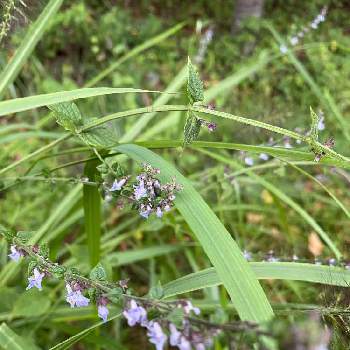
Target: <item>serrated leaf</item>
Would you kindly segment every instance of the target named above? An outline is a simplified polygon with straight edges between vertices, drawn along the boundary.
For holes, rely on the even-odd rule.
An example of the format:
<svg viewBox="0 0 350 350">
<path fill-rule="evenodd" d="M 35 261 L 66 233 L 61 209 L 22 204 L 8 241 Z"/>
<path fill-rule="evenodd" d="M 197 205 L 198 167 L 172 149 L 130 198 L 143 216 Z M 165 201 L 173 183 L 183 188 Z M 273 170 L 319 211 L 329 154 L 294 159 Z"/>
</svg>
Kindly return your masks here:
<svg viewBox="0 0 350 350">
<path fill-rule="evenodd" d="M 82 125 L 82 117 L 80 112 L 78 108 L 74 102 L 64 102 L 52 105 L 47 106 L 53 113 L 58 124 L 64 127 L 67 131 L 75 132 L 77 127 Z"/>
<path fill-rule="evenodd" d="M 79 137 L 86 143 L 91 146 L 101 148 L 109 148 L 116 145 L 118 143 L 116 134 L 114 131 L 114 129 L 107 124 L 106 124 L 90 129 L 86 130 L 79 134 Z M 85 124 L 86 126 L 93 121 L 97 120 L 99 118 L 89 118 Z"/>
<path fill-rule="evenodd" d="M 107 277 L 105 270 L 101 264 L 102 263 L 98 263 L 91 271 L 90 273 L 90 277 L 92 280 L 99 281 L 104 281 L 108 278 Z"/>
<path fill-rule="evenodd" d="M 18 233 L 17 231 L 16 237 L 21 243 L 26 244 L 33 235 L 35 233 L 32 231 L 19 231 Z"/>
<path fill-rule="evenodd" d="M 188 58 L 188 78 L 187 91 L 188 97 L 190 101 L 192 104 L 196 102 L 202 101 L 204 100 L 203 85 L 198 72 L 196 68 L 191 62 L 190 58 Z"/>
<path fill-rule="evenodd" d="M 185 146 L 190 144 L 197 139 L 200 131 L 201 125 L 201 123 L 199 119 L 190 111 L 188 111 L 188 112 L 184 128 L 184 136 L 183 145 Z"/>
<path fill-rule="evenodd" d="M 149 295 L 151 299 L 161 299 L 164 295 L 164 291 L 160 282 L 160 280 L 157 285 L 152 287 L 150 290 Z"/>
</svg>

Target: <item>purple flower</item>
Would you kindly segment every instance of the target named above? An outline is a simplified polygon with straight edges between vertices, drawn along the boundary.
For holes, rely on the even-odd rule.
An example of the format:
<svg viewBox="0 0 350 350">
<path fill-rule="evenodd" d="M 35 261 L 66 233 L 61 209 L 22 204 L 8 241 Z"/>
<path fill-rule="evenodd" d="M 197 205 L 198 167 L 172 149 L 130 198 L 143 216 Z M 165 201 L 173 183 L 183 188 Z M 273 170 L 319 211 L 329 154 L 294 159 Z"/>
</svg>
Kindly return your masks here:
<svg viewBox="0 0 350 350">
<path fill-rule="evenodd" d="M 207 125 L 208 131 L 211 132 L 215 131 L 215 130 L 217 126 L 215 123 L 211 122 L 210 121 Z"/>
<path fill-rule="evenodd" d="M 123 316 L 127 319 L 128 325 L 132 327 L 139 323 L 144 327 L 147 323 L 147 314 L 146 310 L 142 307 L 137 305 L 136 301 L 135 300 L 131 300 L 129 309 L 123 311 Z"/>
<path fill-rule="evenodd" d="M 40 272 L 37 268 L 34 268 L 33 273 L 33 275 L 28 278 L 29 283 L 26 289 L 27 290 L 28 290 L 34 287 L 41 291 L 42 289 L 42 285 L 41 285 L 43 277 L 45 276 L 45 274 Z"/>
<path fill-rule="evenodd" d="M 88 306 L 90 300 L 82 295 L 81 291 L 79 290 L 73 290 L 71 286 L 68 284 L 66 284 L 67 295 L 66 296 L 66 300 L 71 306 L 71 308 L 78 307 L 83 307 Z"/>
<path fill-rule="evenodd" d="M 157 207 L 156 213 L 157 217 L 161 218 L 163 215 L 163 213 L 160 207 Z"/>
<path fill-rule="evenodd" d="M 317 130 L 323 131 L 321 130 L 325 130 L 325 123 L 324 119 L 326 118 L 322 117 L 321 117 L 318 122 L 317 128 L 319 129 Z"/>
<path fill-rule="evenodd" d="M 267 154 L 263 153 L 262 152 L 259 156 L 260 159 L 266 161 L 270 158 L 269 157 Z"/>
<path fill-rule="evenodd" d="M 11 258 L 10 259 L 16 262 L 18 262 L 23 255 L 23 253 L 21 251 L 17 250 L 16 246 L 15 245 L 11 245 L 10 250 L 11 250 L 11 254 L 7 255 Z"/>
<path fill-rule="evenodd" d="M 124 185 L 125 184 L 127 180 L 124 178 L 118 181 L 117 178 L 113 183 L 111 189 L 110 187 L 110 191 L 117 191 L 121 190 Z"/>
<path fill-rule="evenodd" d="M 141 208 L 139 212 L 141 216 L 147 219 L 151 213 L 152 211 L 152 209 L 148 204 L 147 207 L 143 206 L 141 206 Z"/>
<path fill-rule="evenodd" d="M 243 254 L 244 258 L 248 261 L 251 261 L 252 259 L 252 255 L 249 251 L 245 250 L 244 249 Z"/>
<path fill-rule="evenodd" d="M 137 186 L 134 186 L 134 195 L 136 200 L 140 200 L 142 198 L 147 196 L 147 191 L 144 184 L 144 181 L 141 180 Z"/>
<path fill-rule="evenodd" d="M 190 314 L 191 311 L 193 311 L 195 315 L 199 315 L 200 313 L 200 309 L 196 307 L 193 306 L 191 302 L 192 301 L 185 301 L 185 303 L 183 307 L 184 310 L 186 314 Z"/>
<path fill-rule="evenodd" d="M 170 323 L 169 327 L 170 331 L 170 341 L 169 341 L 171 346 L 176 346 L 181 350 L 191 350 L 191 345 L 189 341 L 182 335 L 182 333 L 177 330 L 175 325 L 171 323 Z"/>
<path fill-rule="evenodd" d="M 156 350 L 163 350 L 164 344 L 166 343 L 167 339 L 167 338 L 158 322 L 150 321 L 147 327 L 148 331 L 147 334 L 149 338 L 149 341 L 156 346 Z"/>
<path fill-rule="evenodd" d="M 108 308 L 104 305 L 99 305 L 98 308 L 98 316 L 104 321 L 102 322 L 107 322 L 107 319 L 109 312 Z"/>
<path fill-rule="evenodd" d="M 280 52 L 283 54 L 287 53 L 288 49 L 286 45 L 281 45 L 280 48 Z"/>
<path fill-rule="evenodd" d="M 254 160 L 250 157 L 245 157 L 244 160 L 245 164 L 249 166 L 253 166 L 254 164 Z"/>
</svg>

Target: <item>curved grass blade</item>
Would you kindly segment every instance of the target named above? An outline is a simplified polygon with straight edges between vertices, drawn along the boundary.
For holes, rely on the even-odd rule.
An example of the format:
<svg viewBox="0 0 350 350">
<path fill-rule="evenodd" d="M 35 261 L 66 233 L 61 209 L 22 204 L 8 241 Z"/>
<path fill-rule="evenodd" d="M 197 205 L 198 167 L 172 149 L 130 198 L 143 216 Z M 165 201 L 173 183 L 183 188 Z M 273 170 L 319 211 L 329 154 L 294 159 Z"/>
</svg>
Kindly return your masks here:
<svg viewBox="0 0 350 350">
<path fill-rule="evenodd" d="M 146 90 L 130 88 L 115 88 L 101 87 L 99 88 L 85 88 L 68 91 L 64 91 L 46 94 L 37 95 L 26 97 L 7 100 L 0 102 L 0 116 L 15 113 L 40 107 L 74 100 L 97 96 L 112 94 L 137 93 L 163 93 L 159 91 Z M 171 95 L 171 92 L 167 93 Z"/>
<path fill-rule="evenodd" d="M 350 283 L 350 271 L 343 268 L 321 265 L 317 265 L 305 263 L 279 262 L 251 262 L 249 264 L 255 273 L 257 278 L 261 280 L 266 279 L 291 280 L 339 286 L 348 287 Z M 222 283 L 217 273 L 214 268 L 209 268 L 204 270 L 186 275 L 163 286 L 165 297 L 171 297 L 176 295 L 190 292 L 213 286 L 221 285 Z"/>
<path fill-rule="evenodd" d="M 215 268 L 223 282 L 241 319 L 262 322 L 270 319 L 273 315 L 272 309 L 266 297 L 253 272 L 244 258 L 236 243 L 213 212 L 187 179 L 170 164 L 159 156 L 147 149 L 134 145 L 122 145 L 115 148 L 117 150 L 140 162 L 146 162 L 153 166 L 161 169 L 160 179 L 163 181 L 168 181 L 175 176 L 178 183 L 182 184 L 183 189 L 177 196 L 175 203 L 177 208 L 190 226 Z"/>
<path fill-rule="evenodd" d="M 49 21 L 56 13 L 62 4 L 64 0 L 50 0 L 49 2 L 34 24 L 32 25 L 27 33 L 23 39 L 21 44 L 8 64 L 1 73 L 0 78 L 0 99 L 1 99 L 6 89 L 15 79 L 20 70 L 23 66 L 27 60 L 29 56 L 34 49 L 36 45 L 41 38 L 48 26 Z"/>
</svg>

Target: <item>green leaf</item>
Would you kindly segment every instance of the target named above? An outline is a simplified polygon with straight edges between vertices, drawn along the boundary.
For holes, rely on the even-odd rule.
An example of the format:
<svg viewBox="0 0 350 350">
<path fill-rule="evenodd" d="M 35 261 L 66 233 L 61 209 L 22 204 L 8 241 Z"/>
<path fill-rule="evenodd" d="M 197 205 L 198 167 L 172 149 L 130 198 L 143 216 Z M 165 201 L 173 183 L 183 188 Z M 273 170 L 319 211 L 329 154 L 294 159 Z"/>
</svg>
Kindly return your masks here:
<svg viewBox="0 0 350 350">
<path fill-rule="evenodd" d="M 241 319 L 262 322 L 270 319 L 273 315 L 272 309 L 265 295 L 252 270 L 243 256 L 236 243 L 220 221 L 187 179 L 170 164 L 154 153 L 144 148 L 134 145 L 121 145 L 116 148 L 116 150 L 126 154 L 135 160 L 141 162 L 147 162 L 152 166 L 161 169 L 160 180 L 166 182 L 175 176 L 177 182 L 183 186 L 183 190 L 177 194 L 175 205 L 189 225 L 201 244 L 222 280 Z"/>
<path fill-rule="evenodd" d="M 18 239 L 22 244 L 26 244 L 31 238 L 35 233 L 35 231 L 18 231 L 16 235 L 16 239 Z"/>
<path fill-rule="evenodd" d="M 97 127 L 92 128 L 82 132 L 78 135 L 84 142 L 91 146 L 101 148 L 110 148 L 114 146 L 118 143 L 117 140 L 117 136 L 114 130 L 110 125 L 106 124 L 107 125 L 101 125 Z M 93 122 L 99 119 L 97 118 L 90 118 L 83 124 L 88 125 Z"/>
<path fill-rule="evenodd" d="M 311 138 L 315 141 L 318 141 L 318 129 L 319 117 L 314 111 L 310 105 L 311 124 L 310 133 Z"/>
<path fill-rule="evenodd" d="M 101 87 L 99 88 L 85 88 L 68 91 L 64 91 L 38 95 L 20 98 L 13 99 L 0 102 L 0 116 L 32 109 L 39 107 L 52 105 L 63 102 L 71 101 L 73 100 L 91 97 L 112 94 L 137 93 L 144 93 L 149 92 L 162 93 L 158 91 L 152 91 L 139 89 L 127 88 L 113 88 Z M 173 94 L 170 91 L 169 94 Z"/>
<path fill-rule="evenodd" d="M 198 72 L 196 68 L 191 62 L 190 58 L 188 56 L 188 76 L 187 91 L 188 97 L 191 103 L 192 104 L 196 102 L 202 101 L 204 100 L 203 85 Z"/>
<path fill-rule="evenodd" d="M 80 112 L 78 108 L 74 102 L 63 102 L 57 104 L 48 106 L 49 109 L 52 110 L 58 124 L 62 126 L 67 130 L 73 132 L 78 128 L 76 127 L 82 126 L 82 117 Z"/>
<path fill-rule="evenodd" d="M 4 69 L 0 76 L 0 100 L 8 86 L 14 81 L 17 76 L 19 72 L 26 62 L 28 58 L 43 35 L 48 26 L 50 20 L 57 12 L 62 4 L 63 0 L 50 0 L 47 5 L 42 12 L 35 22 L 29 29 L 23 39 L 21 44 L 10 61 Z"/>
<path fill-rule="evenodd" d="M 329 266 L 325 266 L 305 263 L 279 262 L 251 262 L 250 265 L 258 279 L 268 279 L 291 280 L 339 286 L 348 287 L 350 283 L 350 271 L 343 268 Z M 198 272 L 192 273 L 168 283 L 164 287 L 165 298 L 193 291 L 222 284 L 222 282 L 214 268 L 209 268 Z"/>
<path fill-rule="evenodd" d="M 106 281 L 107 277 L 107 276 L 106 272 L 101 263 L 98 263 L 91 271 L 89 277 L 90 275 L 90 279 L 97 281 Z"/>
<path fill-rule="evenodd" d="M 161 299 L 164 295 L 164 291 L 160 281 L 159 280 L 157 285 L 152 287 L 150 290 L 149 294 L 150 298 L 155 299 Z"/>
<path fill-rule="evenodd" d="M 36 289 L 31 289 L 23 293 L 16 301 L 13 308 L 12 313 L 12 317 L 33 317 L 40 316 L 46 313 L 50 307 L 50 299 L 46 293 L 41 292 Z"/>
<path fill-rule="evenodd" d="M 41 350 L 29 339 L 25 338 L 18 335 L 4 323 L 3 322 L 0 326 L 0 345 L 1 349 L 6 350 Z"/>
<path fill-rule="evenodd" d="M 190 111 L 188 111 L 186 120 L 184 128 L 184 137 L 183 146 L 189 145 L 190 144 L 197 139 L 200 131 L 201 125 L 201 124 L 200 120 L 196 117 L 194 113 Z"/>
</svg>

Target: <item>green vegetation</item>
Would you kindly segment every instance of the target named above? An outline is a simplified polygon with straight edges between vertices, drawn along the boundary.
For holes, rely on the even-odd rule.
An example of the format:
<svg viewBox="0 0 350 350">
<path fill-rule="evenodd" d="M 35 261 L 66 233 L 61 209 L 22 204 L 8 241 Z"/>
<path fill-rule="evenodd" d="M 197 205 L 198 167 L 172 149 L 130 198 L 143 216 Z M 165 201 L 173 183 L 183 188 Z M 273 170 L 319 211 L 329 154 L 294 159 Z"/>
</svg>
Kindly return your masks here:
<svg viewBox="0 0 350 350">
<path fill-rule="evenodd" d="M 194 3 L 144 0 L 137 2 L 48 0 L 36 2 L 3 0 L 0 11 L 0 173 L 0 349 L 153 349 L 248 349 L 348 349 L 350 325 L 349 308 L 350 258 L 348 246 L 350 162 L 349 85 L 348 5 L 346 1 L 265 2 L 263 15 L 236 22 L 240 1 L 220 2 L 199 0 Z M 141 317 L 144 309 L 147 313 L 147 322 Z"/>
</svg>

